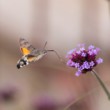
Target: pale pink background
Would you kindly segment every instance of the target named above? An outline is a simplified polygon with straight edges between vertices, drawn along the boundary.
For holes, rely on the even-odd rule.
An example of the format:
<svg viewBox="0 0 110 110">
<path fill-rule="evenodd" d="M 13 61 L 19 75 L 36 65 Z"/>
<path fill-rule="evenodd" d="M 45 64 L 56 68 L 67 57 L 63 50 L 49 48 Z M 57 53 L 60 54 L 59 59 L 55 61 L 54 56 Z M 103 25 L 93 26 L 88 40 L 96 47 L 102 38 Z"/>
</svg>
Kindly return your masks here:
<svg viewBox="0 0 110 110">
<path fill-rule="evenodd" d="M 0 0 L 0 90 L 8 86 L 16 87 L 18 90 L 16 101 L 10 104 L 0 103 L 0 110 L 30 110 L 32 101 L 36 96 L 36 100 L 43 96 L 52 98 L 56 103 L 58 105 L 58 109 L 61 110 L 72 101 L 93 90 L 91 94 L 73 105 L 73 109 L 78 110 L 110 110 L 110 105 L 105 94 L 95 79 L 91 74 L 79 76 L 78 78 L 74 75 L 75 69 L 67 67 L 59 61 L 57 57 L 54 53 L 50 53 L 41 60 L 19 70 L 16 67 L 16 63 L 18 59 L 22 56 L 19 49 L 19 45 L 18 41 L 20 37 L 23 37 L 29 41 L 37 48 L 42 48 L 46 40 L 48 42 L 47 47 L 49 49 L 55 49 L 64 59 L 68 50 L 75 48 L 77 44 L 81 43 L 90 44 L 94 44 L 102 49 L 101 55 L 104 59 L 104 63 L 96 68 L 96 69 L 100 76 L 106 84 L 110 91 L 110 50 L 109 46 L 110 42 L 110 18 L 109 5 L 107 0 Z"/>
</svg>

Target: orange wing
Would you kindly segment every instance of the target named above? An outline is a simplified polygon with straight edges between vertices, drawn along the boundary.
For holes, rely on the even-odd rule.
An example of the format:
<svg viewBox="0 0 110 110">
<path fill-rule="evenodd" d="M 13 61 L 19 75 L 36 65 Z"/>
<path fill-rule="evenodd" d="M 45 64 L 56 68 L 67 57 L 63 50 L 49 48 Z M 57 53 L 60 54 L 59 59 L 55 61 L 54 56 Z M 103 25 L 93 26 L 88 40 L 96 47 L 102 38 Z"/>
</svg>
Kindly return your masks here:
<svg viewBox="0 0 110 110">
<path fill-rule="evenodd" d="M 21 48 L 21 53 L 22 51 L 23 55 L 27 55 L 31 53 L 30 52 L 27 48 Z"/>
<path fill-rule="evenodd" d="M 28 55 L 29 54 L 34 50 L 36 49 L 31 45 L 30 44 L 30 43 L 23 38 L 20 38 L 19 42 L 20 44 L 20 48 L 23 55 Z"/>
</svg>

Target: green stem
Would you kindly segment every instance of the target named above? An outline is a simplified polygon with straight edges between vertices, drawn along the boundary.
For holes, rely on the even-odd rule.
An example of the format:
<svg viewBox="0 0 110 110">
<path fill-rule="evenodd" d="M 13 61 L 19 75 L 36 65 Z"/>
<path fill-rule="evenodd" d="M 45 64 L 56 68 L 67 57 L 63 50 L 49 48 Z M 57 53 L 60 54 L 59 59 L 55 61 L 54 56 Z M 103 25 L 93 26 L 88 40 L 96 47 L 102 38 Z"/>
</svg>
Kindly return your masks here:
<svg viewBox="0 0 110 110">
<path fill-rule="evenodd" d="M 91 71 L 91 72 L 96 78 L 103 89 L 107 96 L 110 101 L 110 93 L 101 79 L 98 75 L 96 71 L 94 70 Z"/>
</svg>

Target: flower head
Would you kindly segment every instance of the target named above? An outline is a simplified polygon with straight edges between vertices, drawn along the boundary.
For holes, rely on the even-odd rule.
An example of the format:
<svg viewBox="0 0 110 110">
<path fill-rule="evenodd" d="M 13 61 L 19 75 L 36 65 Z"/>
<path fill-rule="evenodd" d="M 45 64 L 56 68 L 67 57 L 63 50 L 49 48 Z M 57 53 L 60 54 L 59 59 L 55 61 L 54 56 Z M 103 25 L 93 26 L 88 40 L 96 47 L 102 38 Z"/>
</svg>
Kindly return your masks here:
<svg viewBox="0 0 110 110">
<path fill-rule="evenodd" d="M 85 49 L 85 45 L 80 45 L 76 50 L 76 48 L 69 51 L 66 57 L 66 58 L 70 59 L 67 61 L 67 66 L 73 67 L 78 69 L 77 73 L 76 71 L 76 76 L 78 76 L 82 73 L 87 73 L 88 71 L 92 71 L 93 68 L 104 61 L 102 60 L 104 59 L 100 58 L 96 59 L 98 58 L 96 58 L 100 50 L 101 49 L 94 47 L 96 46 L 91 45 L 87 48 L 89 49 Z"/>
</svg>

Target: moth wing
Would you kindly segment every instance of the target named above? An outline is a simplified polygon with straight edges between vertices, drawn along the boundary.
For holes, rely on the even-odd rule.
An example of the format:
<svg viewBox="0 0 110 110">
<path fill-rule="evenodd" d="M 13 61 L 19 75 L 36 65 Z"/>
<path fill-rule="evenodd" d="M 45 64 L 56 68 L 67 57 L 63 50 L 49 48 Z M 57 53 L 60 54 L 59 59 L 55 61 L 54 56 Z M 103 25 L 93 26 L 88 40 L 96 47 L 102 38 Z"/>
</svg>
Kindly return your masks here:
<svg viewBox="0 0 110 110">
<path fill-rule="evenodd" d="M 36 57 L 33 55 L 29 54 L 27 58 L 28 62 L 36 61 L 35 60 Z"/>
<path fill-rule="evenodd" d="M 26 39 L 22 38 L 21 37 L 19 41 L 20 47 L 20 49 L 23 55 L 27 55 L 31 53 L 31 52 L 35 50 L 35 49 Z"/>
</svg>

